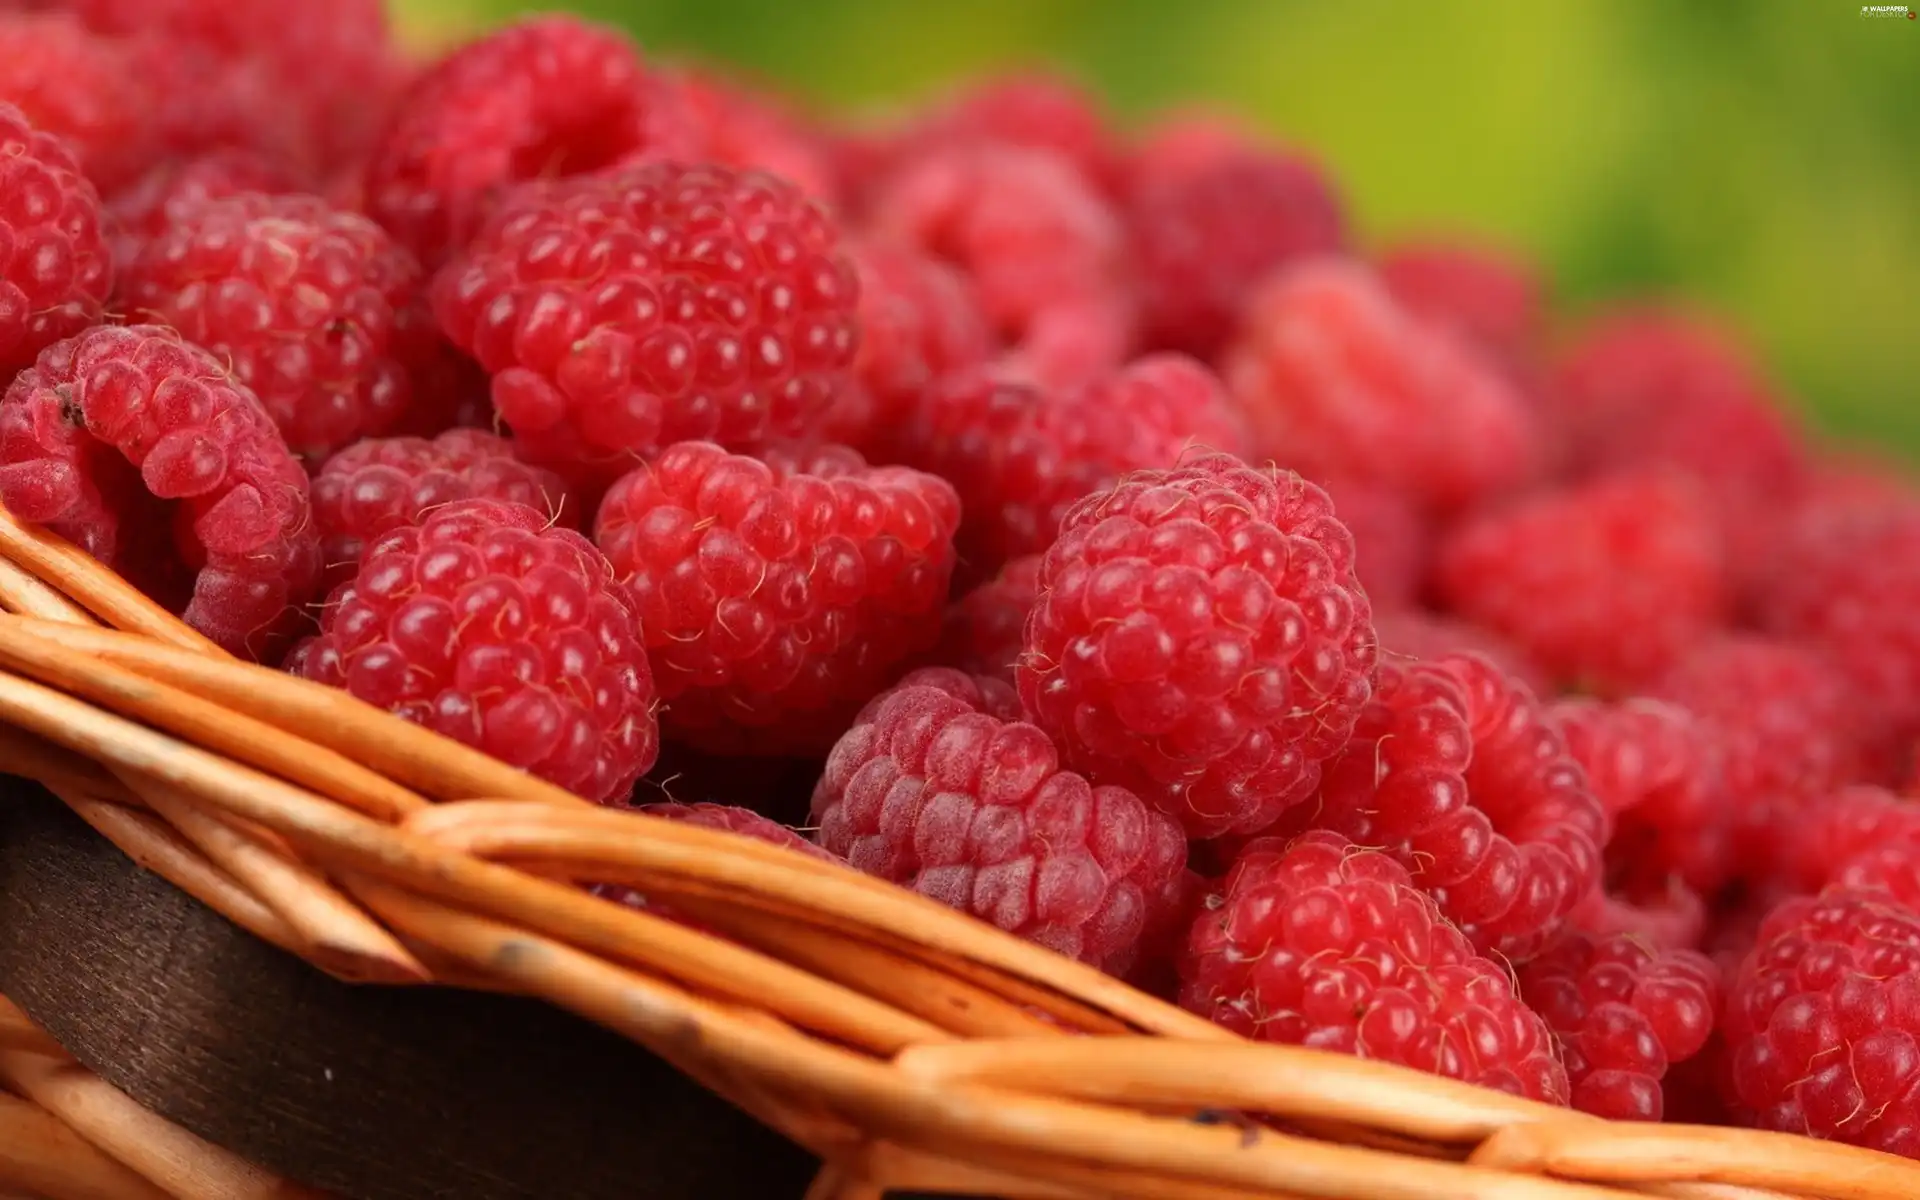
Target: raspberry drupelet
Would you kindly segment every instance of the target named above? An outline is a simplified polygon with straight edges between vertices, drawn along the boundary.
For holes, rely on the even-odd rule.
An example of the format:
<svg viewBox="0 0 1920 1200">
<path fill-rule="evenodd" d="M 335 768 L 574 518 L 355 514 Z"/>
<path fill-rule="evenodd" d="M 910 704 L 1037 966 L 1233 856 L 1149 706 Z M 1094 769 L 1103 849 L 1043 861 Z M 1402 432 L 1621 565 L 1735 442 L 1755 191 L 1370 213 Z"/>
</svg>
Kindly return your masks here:
<svg viewBox="0 0 1920 1200">
<path fill-rule="evenodd" d="M 454 501 L 477 498 L 525 505 L 546 514 L 554 524 L 573 529 L 580 518 L 560 478 L 555 473 L 520 461 L 510 441 L 480 430 L 453 429 L 432 439 L 409 437 L 362 440 L 328 459 L 312 477 L 313 506 L 329 587 L 353 578 L 366 546 L 390 531 L 415 522 L 432 510 Z"/>
<path fill-rule="evenodd" d="M 1548 1024 L 1559 1044 L 1570 1084 L 1570 1104 L 1577 1110 L 1616 1120 L 1660 1121 L 1664 1115 L 1663 1081 L 1670 1068 L 1701 1053 L 1713 1032 L 1720 999 L 1720 971 L 1707 956 L 1691 950 L 1655 951 L 1631 936 L 1596 939 L 1576 932 L 1518 971 L 1521 998 Z"/>
<path fill-rule="evenodd" d="M 301 192 L 300 181 L 283 165 L 251 150 L 231 149 L 168 161 L 152 169 L 106 202 L 105 213 L 115 269 L 123 274 L 142 250 L 207 203 L 249 193 L 277 195 Z"/>
<path fill-rule="evenodd" d="M 1335 1051 L 1406 1066 L 1550 1103 L 1566 1104 L 1569 1086 L 1549 1029 L 1517 996 L 1504 967 L 1478 953 L 1393 858 L 1320 830 L 1294 839 L 1260 838 L 1245 846 L 1216 893 L 1202 907 L 1179 963 L 1182 1005 L 1248 1038 Z"/>
<path fill-rule="evenodd" d="M 125 304 L 135 313 L 167 324 L 231 364 L 236 376 L 255 391 L 295 452 L 316 461 L 364 436 L 383 434 L 406 420 L 414 409 L 442 402 L 432 391 L 442 381 L 448 350 L 426 306 L 420 266 L 374 222 L 313 196 L 248 193 L 193 206 L 141 249 L 120 282 Z"/>
<path fill-rule="evenodd" d="M 1376 691 L 1362 710 L 1351 742 L 1326 765 L 1317 796 L 1283 817 L 1276 833 L 1318 828 L 1332 830 L 1360 844 L 1385 848 L 1480 950 L 1520 962 L 1542 951 L 1564 930 L 1573 912 L 1601 883 L 1601 848 L 1606 838 L 1606 817 L 1585 776 L 1540 704 L 1526 688 L 1486 661 L 1464 655 L 1426 664 L 1381 663 Z"/>
<path fill-rule="evenodd" d="M 539 16 L 508 25 L 453 52 L 410 87 L 366 169 L 366 211 L 430 269 L 467 244 L 500 191 L 516 183 L 586 174 L 650 153 L 671 155 L 698 149 L 666 89 L 651 84 L 637 47 L 621 32 L 566 16 Z"/>
<path fill-rule="evenodd" d="M 1920 804 L 1875 785 L 1852 785 L 1818 798 L 1781 830 L 1779 868 L 1775 882 L 1794 891 L 1815 893 L 1832 884 L 1849 881 L 1849 869 L 1884 850 L 1920 861 Z"/>
<path fill-rule="evenodd" d="M 1419 608 L 1388 609 L 1376 613 L 1376 623 L 1382 660 L 1423 662 L 1460 654 L 1475 655 L 1495 665 L 1538 695 L 1552 694 L 1553 686 L 1545 671 L 1511 640 L 1498 633 L 1463 619 Z"/>
<path fill-rule="evenodd" d="M 518 191 L 433 286 L 433 307 L 449 337 L 491 371 L 494 407 L 531 459 L 608 482 L 674 442 L 706 439 L 741 450 L 809 434 L 852 382 L 858 284 L 833 222 L 790 183 L 772 176 L 717 166 L 656 162 Z"/>
<path fill-rule="evenodd" d="M 1376 654 L 1370 604 L 1353 575 L 1354 545 L 1324 492 L 1288 471 L 1253 469 L 1230 455 L 1198 455 L 1177 469 L 1140 471 L 1072 506 L 1042 564 L 1040 601 L 1033 610 L 1016 679 L 1031 719 L 1060 743 L 1070 765 L 1100 782 L 1125 786 L 1180 822 L 1192 838 L 1255 833 L 1313 793 L 1323 761 L 1342 748 L 1370 694 Z"/>
<path fill-rule="evenodd" d="M 1174 468 L 1190 451 L 1241 452 L 1246 440 L 1215 375 L 1195 361 L 1179 355 L 1155 355 L 1078 387 L 1051 388 L 1010 380 L 990 368 L 955 376 L 923 393 L 893 446 L 899 460 L 947 479 L 959 493 L 965 513 L 958 543 L 967 578 L 983 578 L 1014 557 L 1044 551 L 1054 540 L 1063 516 L 1074 502 L 1138 469 Z"/>
<path fill-rule="evenodd" d="M 0 101 L 18 106 L 38 130 L 61 137 L 94 184 L 107 193 L 138 177 L 161 152 L 150 115 L 154 100 L 137 71 L 132 49 L 121 40 L 97 35 L 70 12 L 23 13 L 0 10 Z"/>
<path fill-rule="evenodd" d="M 0 380 L 27 365 L 46 347 L 98 321 L 111 287 L 111 264 L 103 237 L 100 199 L 62 139 L 32 126 L 20 110 L 0 99 Z"/>
<path fill-rule="evenodd" d="M 596 516 L 596 540 L 623 581 L 630 583 L 671 735 L 698 747 L 723 752 L 818 754 L 830 747 L 862 704 L 886 684 L 899 666 L 938 642 L 954 559 L 952 536 L 959 517 L 959 502 L 945 481 L 904 467 L 869 467 L 856 452 L 838 447 L 767 451 L 762 459 L 730 454 L 713 443 L 682 443 L 615 483 Z"/>
<path fill-rule="evenodd" d="M 1427 508 L 1460 510 L 1508 491 L 1532 477 L 1538 467 L 1540 432 L 1528 403 L 1502 374 L 1449 331 L 1416 318 L 1395 300 L 1369 269 L 1344 260 L 1316 259 L 1282 270 L 1260 286 L 1247 303 L 1238 334 L 1224 354 L 1222 373 L 1252 427 L 1257 449 L 1314 476 L 1344 476 L 1400 489 Z"/>
<path fill-rule="evenodd" d="M 213 357 L 167 328 L 101 326 L 53 345 L 16 377 L 0 402 L 0 500 L 15 517 L 47 526 L 110 566 L 227 650 L 254 658 L 271 656 L 298 607 L 314 597 L 319 568 L 318 538 L 311 522 L 308 480 L 257 398 Z"/>
<path fill-rule="evenodd" d="M 1522 362 L 1535 346 L 1543 323 L 1544 308 L 1541 284 L 1534 271 L 1516 255 L 1490 246 L 1456 239 L 1427 238 L 1404 242 L 1388 248 L 1378 258 L 1379 273 L 1398 301 L 1424 319 L 1447 326 L 1505 362 Z"/>
<path fill-rule="evenodd" d="M 969 591 L 948 608 L 941 644 L 935 656 L 940 665 L 1013 683 L 1015 668 L 1023 651 L 1027 618 L 1040 597 L 1042 556 L 1030 555 L 1009 561 L 993 578 Z"/>
<path fill-rule="evenodd" d="M 1841 888 L 1783 902 L 1761 923 L 1758 941 L 1732 977 L 1721 1028 L 1730 1058 L 1730 1100 L 1744 1123 L 1920 1158 L 1920 1033 L 1920 914 L 1881 892 Z"/>
<path fill-rule="evenodd" d="M 575 531 L 551 528 L 548 513 L 515 503 L 470 498 L 439 507 L 419 522 L 389 532 L 369 546 L 354 580 L 335 592 L 322 615 L 320 633 L 297 648 L 288 665 L 296 674 L 328 684 L 597 802 L 624 802 L 659 753 L 654 688 L 631 597 L 593 546 Z"/>
<path fill-rule="evenodd" d="M 1054 744 L 1040 729 L 1019 719 L 1017 700 L 1004 685 L 937 668 L 913 673 L 872 701 L 832 750 L 812 803 L 820 844 L 862 871 L 896 882 L 1020 936 L 1117 974 L 1128 970 L 1163 910 L 1177 902 L 1184 882 L 1186 844 L 1177 825 L 1119 786 L 1095 786 L 1063 766 Z"/>
</svg>

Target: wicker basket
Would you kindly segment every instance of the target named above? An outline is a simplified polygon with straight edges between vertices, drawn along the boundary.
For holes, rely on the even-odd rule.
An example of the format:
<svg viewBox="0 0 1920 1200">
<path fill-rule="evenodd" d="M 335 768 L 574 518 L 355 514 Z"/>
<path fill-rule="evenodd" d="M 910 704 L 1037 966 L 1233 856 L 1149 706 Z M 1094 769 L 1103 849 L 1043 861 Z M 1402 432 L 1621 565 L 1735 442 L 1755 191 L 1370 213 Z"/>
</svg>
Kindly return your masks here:
<svg viewBox="0 0 1920 1200">
<path fill-rule="evenodd" d="M 123 851 L 247 930 L 344 980 L 502 990 L 536 997 L 624 1034 L 823 1159 L 810 1200 L 869 1200 L 890 1189 L 1044 1199 L 1594 1200 L 1651 1195 L 1721 1200 L 1787 1196 L 1888 1200 L 1920 1198 L 1920 1163 L 1812 1140 L 1733 1129 L 1611 1123 L 1410 1071 L 1316 1051 L 1252 1044 L 1095 971 L 883 882 L 746 838 L 600 808 L 338 692 L 228 658 L 75 548 L 0 517 L 0 678 L 0 769 L 40 780 Z M 310 1196 L 161 1120 L 80 1067 L 11 1006 L 0 1013 L 0 1189 L 56 1198 Z M 724 937 L 588 895 L 573 880 L 629 883 Z"/>
</svg>

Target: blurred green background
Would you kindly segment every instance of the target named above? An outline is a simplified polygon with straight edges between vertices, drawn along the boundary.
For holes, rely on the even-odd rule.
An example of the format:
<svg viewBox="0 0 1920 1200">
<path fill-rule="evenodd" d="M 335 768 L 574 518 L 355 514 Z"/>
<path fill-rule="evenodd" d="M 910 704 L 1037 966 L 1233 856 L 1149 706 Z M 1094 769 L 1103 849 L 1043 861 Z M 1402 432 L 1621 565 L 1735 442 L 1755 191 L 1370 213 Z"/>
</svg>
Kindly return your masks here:
<svg viewBox="0 0 1920 1200">
<path fill-rule="evenodd" d="M 1411 232 L 1458 231 L 1499 239 L 1540 261 L 1564 310 L 1645 291 L 1679 295 L 1724 313 L 1746 330 L 1792 394 L 1828 430 L 1877 440 L 1920 459 L 1920 20 L 1870 19 L 1845 0 L 1571 0 L 1462 3 L 1314 3 L 1292 0 L 577 0 L 575 10 L 627 25 L 651 51 L 735 64 L 824 109 L 866 110 L 923 97 L 970 73 L 1003 65 L 1050 64 L 1098 88 L 1127 122 L 1170 106 L 1218 107 L 1317 153 L 1336 173 L 1369 242 Z M 397 0 L 401 21 L 422 37 L 442 37 L 536 7 L 505 0 Z"/>
</svg>

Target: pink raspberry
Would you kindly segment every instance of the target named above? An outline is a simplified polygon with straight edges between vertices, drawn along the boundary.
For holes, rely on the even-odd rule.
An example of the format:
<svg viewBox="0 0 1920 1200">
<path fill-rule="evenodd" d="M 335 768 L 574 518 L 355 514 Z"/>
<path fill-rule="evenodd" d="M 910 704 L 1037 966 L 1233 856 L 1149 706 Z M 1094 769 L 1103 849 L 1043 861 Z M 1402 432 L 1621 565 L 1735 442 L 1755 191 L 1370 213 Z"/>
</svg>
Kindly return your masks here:
<svg viewBox="0 0 1920 1200">
<path fill-rule="evenodd" d="M 1758 943 L 1732 979 L 1722 1027 L 1730 1057 L 1730 1094 L 1739 1115 L 1758 1127 L 1844 1142 L 1920 1159 L 1920 919 L 1920 914 L 1880 892 L 1838 889 L 1780 904 L 1761 924 Z"/>
<path fill-rule="evenodd" d="M 511 502 L 471 499 L 452 502 L 370 544 L 354 581 L 337 592 L 323 612 L 319 634 L 297 648 L 289 668 L 519 767 L 592 801 L 622 803 L 658 753 L 655 693 L 631 598 L 590 543 L 575 531 L 551 528 L 546 513 Z"/>
<path fill-rule="evenodd" d="M 608 480 L 674 442 L 705 439 L 741 449 L 808 433 L 850 383 L 856 340 L 857 281 L 832 221 L 789 183 L 760 173 L 659 161 L 517 192 L 433 286 L 433 307 L 450 338 L 493 373 L 493 403 L 531 459 Z"/>
<path fill-rule="evenodd" d="M 1616 886 L 1642 893 L 1663 891 L 1668 880 L 1678 878 L 1697 891 L 1712 892 L 1726 882 L 1731 872 L 1731 802 L 1725 791 L 1719 743 L 1705 722 L 1679 705 L 1641 698 L 1614 703 L 1571 697 L 1549 705 L 1548 715 L 1560 730 L 1574 759 L 1580 763 L 1611 822 L 1612 835 L 1605 847 L 1609 879 Z"/>
<path fill-rule="evenodd" d="M 821 845 L 865 872 L 890 880 L 1042 945 L 1116 973 L 1129 969 L 1160 910 L 1175 902 L 1182 884 L 1187 847 L 1178 827 L 1120 786 L 1097 787 L 1064 767 L 1053 744 L 1041 730 L 1016 718 L 1014 699 L 1003 686 L 938 669 L 910 674 L 899 686 L 876 697 L 834 747 L 812 802 Z"/>
<path fill-rule="evenodd" d="M 1573 929 L 1596 938 L 1629 937 L 1656 950 L 1691 949 L 1700 946 L 1709 932 L 1711 914 L 1703 897 L 1674 875 L 1659 880 L 1639 879 L 1593 891 L 1576 907 L 1569 921 Z"/>
<path fill-rule="evenodd" d="M 1203 173 L 1221 161 L 1241 155 L 1260 153 L 1257 134 L 1237 116 L 1207 109 L 1177 109 L 1158 116 L 1138 133 L 1121 161 L 1120 193 L 1128 197 L 1162 179 Z"/>
<path fill-rule="evenodd" d="M 114 190 L 140 175 L 159 153 L 151 112 L 155 99 L 147 90 L 130 47 L 120 40 L 96 35 L 69 12 L 27 13 L 0 12 L 0 101 L 15 104 L 38 130 L 61 137 L 91 180 L 104 191 Z"/>
<path fill-rule="evenodd" d="M 1460 509 L 1505 491 L 1528 479 L 1536 467 L 1538 432 L 1527 403 L 1501 375 L 1449 332 L 1420 320 L 1396 303 L 1376 277 L 1360 265 L 1329 259 L 1302 263 L 1275 276 L 1247 301 L 1239 335 L 1226 351 L 1222 374 L 1251 423 L 1257 449 L 1310 474 L 1356 478 L 1399 489 L 1426 506 Z"/>
<path fill-rule="evenodd" d="M 1546 493 L 1462 522 L 1442 540 L 1436 553 L 1435 578 L 1439 592 L 1456 611 L 1511 638 L 1557 678 L 1618 694 L 1653 680 L 1726 619 L 1729 603 L 1725 557 L 1713 508 L 1694 482 L 1683 475 L 1660 472 L 1613 477 Z"/>
<path fill-rule="evenodd" d="M 794 830 L 747 808 L 713 803 L 654 803 L 641 806 L 636 810 L 647 815 L 705 828 L 727 832 L 796 851 L 821 861 L 840 862 L 840 857 L 823 849 Z"/>
<path fill-rule="evenodd" d="M 15 378 L 0 403 L 0 500 L 17 518 L 45 525 L 112 567 L 229 651 L 254 657 L 269 655 L 315 590 L 319 566 L 318 539 L 311 522 L 307 479 L 257 398 L 213 357 L 166 328 L 101 326 L 51 346 Z"/>
<path fill-rule="evenodd" d="M 404 421 L 413 408 L 441 401 L 429 393 L 443 370 L 447 351 L 425 304 L 422 275 L 416 261 L 367 218 L 334 209 L 316 196 L 246 194 L 195 206 L 140 251 L 121 283 L 126 304 L 138 314 L 169 324 L 231 365 L 236 377 L 255 391 L 296 453 L 317 461 L 363 436 L 382 434 Z"/>
<path fill-rule="evenodd" d="M 993 578 L 969 591 L 948 609 L 941 645 L 936 655 L 939 664 L 1013 684 L 1015 667 L 1023 651 L 1027 618 L 1041 595 L 1042 555 L 1030 555 L 1010 560 Z"/>
<path fill-rule="evenodd" d="M 1547 1026 L 1518 999 L 1504 967 L 1480 955 L 1393 858 L 1324 831 L 1291 841 L 1265 837 L 1248 844 L 1194 923 L 1180 966 L 1182 1005 L 1252 1039 L 1330 1050 L 1402 1065 L 1546 1102 L 1565 1104 L 1569 1085 Z"/>
<path fill-rule="evenodd" d="M 1563 931 L 1573 911 L 1599 884 L 1606 815 L 1554 725 L 1532 693 L 1481 659 L 1459 657 L 1410 666 L 1382 663 L 1375 693 L 1360 715 L 1352 741 L 1326 765 L 1317 798 L 1286 815 L 1275 832 L 1328 828 L 1362 845 L 1382 847 L 1409 870 L 1414 883 L 1433 894 L 1440 908 L 1482 951 L 1520 962 L 1544 950 Z"/>
<path fill-rule="evenodd" d="M 1127 224 L 1141 275 L 1149 343 L 1212 358 L 1231 338 L 1258 285 L 1277 269 L 1295 261 L 1340 252 L 1348 238 L 1342 202 L 1317 164 L 1291 153 L 1250 146 L 1220 153 L 1176 171 L 1144 171 L 1128 197 Z"/>
<path fill-rule="evenodd" d="M 889 179 L 874 203 L 873 232 L 908 244 L 963 270 L 990 326 L 1010 347 L 1021 372 L 1044 383 L 1065 385 L 1083 382 L 1118 366 L 1132 349 L 1135 318 L 1122 225 L 1108 203 L 1064 160 L 1045 151 L 997 145 L 977 145 L 927 153 Z"/>
<path fill-rule="evenodd" d="M 1517 256 L 1490 246 L 1450 239 L 1403 241 L 1382 253 L 1377 264 L 1382 278 L 1399 302 L 1421 318 L 1449 327 L 1501 361 L 1518 362 L 1527 358 L 1539 338 L 1544 309 L 1541 283 L 1530 266 Z"/>
<path fill-rule="evenodd" d="M 512 442 L 479 430 L 455 428 L 433 439 L 410 437 L 362 440 L 328 459 L 312 478 L 314 520 L 320 535 L 330 589 L 355 575 L 366 546 L 393 530 L 418 522 L 423 516 L 456 500 L 477 499 L 516 503 L 546 514 L 553 524 L 574 529 L 579 518 L 558 475 L 518 460 Z"/>
<path fill-rule="evenodd" d="M 902 244 L 868 238 L 851 242 L 847 250 L 858 274 L 860 343 L 853 370 L 872 405 L 859 432 L 860 441 L 886 445 L 921 394 L 946 376 L 985 363 L 993 349 L 993 339 L 965 276 L 949 265 Z"/>
<path fill-rule="evenodd" d="M 1313 792 L 1322 762 L 1343 748 L 1370 694 L 1376 652 L 1370 605 L 1353 572 L 1354 545 L 1324 492 L 1288 471 L 1253 469 L 1230 455 L 1198 455 L 1176 469 L 1141 471 L 1076 503 L 1068 512 L 1041 568 L 1041 598 L 1032 613 L 1016 678 L 1027 712 L 1061 747 L 1070 765 L 1097 780 L 1126 787 L 1181 822 L 1193 838 L 1257 832 Z"/>
<path fill-rule="evenodd" d="M 869 467 L 857 453 L 841 447 L 769 452 L 763 460 L 729 454 L 712 443 L 683 443 L 613 485 L 596 518 L 596 540 L 621 578 L 631 583 L 671 734 L 696 746 L 721 751 L 818 753 L 830 746 L 859 707 L 889 681 L 899 665 L 937 642 L 954 559 L 952 539 L 960 508 L 951 488 L 935 477 L 901 467 Z"/>
<path fill-rule="evenodd" d="M 691 130 L 688 136 L 700 151 L 691 158 L 739 168 L 760 170 L 791 181 L 808 195 L 830 203 L 836 196 L 837 183 L 829 156 L 820 139 L 770 97 L 756 93 L 736 82 L 683 65 L 660 80 Z"/>
<path fill-rule="evenodd" d="M 1385 612 L 1415 607 L 1426 578 L 1433 537 L 1427 515 L 1399 489 L 1347 478 L 1315 480 L 1332 497 L 1337 514 L 1353 533 L 1357 550 L 1356 571 L 1374 606 Z"/>
<path fill-rule="evenodd" d="M 667 91 L 650 83 L 637 48 L 623 33 L 565 16 L 539 16 L 506 26 L 455 51 L 411 86 L 366 170 L 366 211 L 430 269 L 467 245 L 499 191 L 515 183 L 584 175 L 642 155 L 697 148 Z M 542 273 L 542 281 L 567 277 Z"/>
<path fill-rule="evenodd" d="M 1425 662 L 1456 655 L 1472 655 L 1486 660 L 1520 682 L 1537 695 L 1552 694 L 1553 686 L 1543 669 L 1509 639 L 1493 631 L 1461 619 L 1416 608 L 1377 612 L 1376 624 L 1382 661 Z"/>
<path fill-rule="evenodd" d="M 1663 1080 L 1672 1066 L 1701 1054 L 1714 1030 L 1720 995 L 1720 971 L 1706 956 L 1690 950 L 1654 951 L 1628 935 L 1601 940 L 1574 933 L 1518 971 L 1521 998 L 1548 1024 L 1560 1046 L 1571 1089 L 1572 1108 L 1616 1120 L 1660 1121 L 1664 1114 Z"/>
<path fill-rule="evenodd" d="M 111 286 L 111 265 L 102 236 L 100 199 L 60 137 L 35 129 L 18 109 L 0 99 L 0 380 L 29 364 L 48 345 L 79 332 L 99 319 Z"/>
<path fill-rule="evenodd" d="M 936 109 L 920 127 L 910 132 L 909 139 L 917 148 L 940 144 L 983 144 L 1045 150 L 1072 164 L 1087 181 L 1103 189 L 1111 180 L 1117 167 L 1117 150 L 1107 114 L 1097 96 L 1065 78 L 1038 74 L 1011 74 L 976 80 Z"/>
<path fill-rule="evenodd" d="M 1010 380 L 991 369 L 963 373 L 925 392 L 893 445 L 900 460 L 948 479 L 959 493 L 965 514 L 959 542 L 962 559 L 976 579 L 1014 557 L 1042 551 L 1053 542 L 1063 516 L 1076 501 L 1138 469 L 1172 467 L 1194 450 L 1239 452 L 1245 439 L 1215 376 L 1197 362 L 1175 354 L 1146 357 L 1080 387 L 1054 389 Z"/>
<path fill-rule="evenodd" d="M 123 274 L 146 245 L 157 240 L 210 201 L 230 199 L 245 193 L 285 194 L 301 191 L 295 176 L 284 167 L 255 152 L 235 148 L 163 163 L 108 200 L 105 209 L 115 268 Z"/>
</svg>

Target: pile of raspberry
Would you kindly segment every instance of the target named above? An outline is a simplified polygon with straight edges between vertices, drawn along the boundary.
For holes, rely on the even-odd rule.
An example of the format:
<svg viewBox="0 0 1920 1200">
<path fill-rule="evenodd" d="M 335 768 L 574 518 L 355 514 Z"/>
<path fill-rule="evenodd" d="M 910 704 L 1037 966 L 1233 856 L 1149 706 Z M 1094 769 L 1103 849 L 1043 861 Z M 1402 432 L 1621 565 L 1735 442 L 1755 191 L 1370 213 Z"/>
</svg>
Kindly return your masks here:
<svg viewBox="0 0 1920 1200">
<path fill-rule="evenodd" d="M 1814 440 L 1757 354 L 1714 318 L 1660 297 L 1569 318 L 1523 253 L 1459 236 L 1375 237 L 1311 150 L 1193 115 L 1124 128 L 1085 90 L 1033 73 L 973 81 L 880 125 L 824 116 L 711 69 L 652 56 L 621 31 L 563 14 L 526 18 L 427 56 L 390 38 L 379 2 L 47 0 L 0 10 L 0 504 L 99 558 L 229 652 L 334 687 L 596 801 L 841 862 L 1156 992 L 1246 1037 L 1376 1058 L 1617 1119 L 1752 1124 L 1920 1155 L 1920 486 L 1894 465 Z"/>
</svg>

